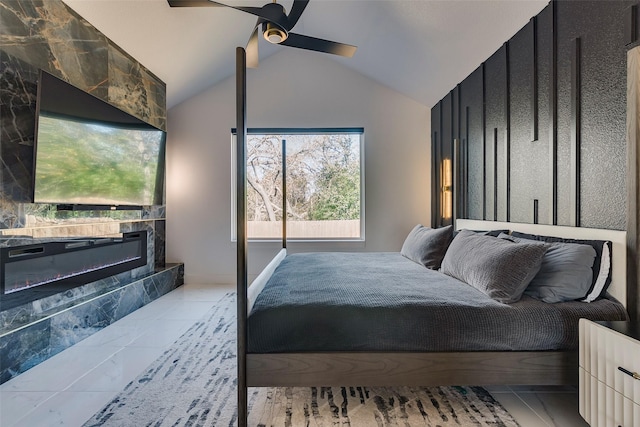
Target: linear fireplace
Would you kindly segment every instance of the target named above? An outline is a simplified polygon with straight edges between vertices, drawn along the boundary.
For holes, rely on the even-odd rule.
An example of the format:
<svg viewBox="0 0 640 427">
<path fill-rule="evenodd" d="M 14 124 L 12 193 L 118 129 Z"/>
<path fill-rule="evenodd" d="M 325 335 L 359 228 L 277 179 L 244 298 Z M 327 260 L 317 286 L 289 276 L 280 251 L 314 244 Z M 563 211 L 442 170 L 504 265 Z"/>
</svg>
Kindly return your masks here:
<svg viewBox="0 0 640 427">
<path fill-rule="evenodd" d="M 108 238 L 75 239 L 4 248 L 0 248 L 0 310 L 5 310 L 101 279 L 145 265 L 147 261 L 147 231 L 138 231 L 129 233 L 123 233 L 122 237 Z"/>
</svg>

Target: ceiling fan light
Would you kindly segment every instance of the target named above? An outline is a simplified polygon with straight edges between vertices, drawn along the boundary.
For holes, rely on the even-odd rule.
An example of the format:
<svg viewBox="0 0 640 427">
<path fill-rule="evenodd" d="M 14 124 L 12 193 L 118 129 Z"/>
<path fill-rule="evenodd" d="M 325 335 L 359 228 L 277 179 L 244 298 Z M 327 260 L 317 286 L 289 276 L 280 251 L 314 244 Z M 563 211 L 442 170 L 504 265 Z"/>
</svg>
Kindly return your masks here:
<svg viewBox="0 0 640 427">
<path fill-rule="evenodd" d="M 278 44 L 282 42 L 287 38 L 288 34 L 282 29 L 275 25 L 271 23 L 267 23 L 264 28 L 263 37 L 269 42 L 273 44 Z"/>
</svg>

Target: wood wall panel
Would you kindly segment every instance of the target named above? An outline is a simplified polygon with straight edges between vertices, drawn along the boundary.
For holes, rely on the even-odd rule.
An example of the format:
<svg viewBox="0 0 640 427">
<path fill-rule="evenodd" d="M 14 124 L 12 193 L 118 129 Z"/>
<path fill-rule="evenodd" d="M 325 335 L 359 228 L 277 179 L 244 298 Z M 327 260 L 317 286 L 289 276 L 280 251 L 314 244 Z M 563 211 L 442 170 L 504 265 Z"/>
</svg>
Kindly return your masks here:
<svg viewBox="0 0 640 427">
<path fill-rule="evenodd" d="M 507 94 L 506 89 L 506 45 L 499 48 L 485 63 L 485 92 L 486 96 L 485 103 L 486 112 L 485 135 L 488 142 L 486 149 L 486 162 L 487 176 L 485 194 L 486 202 L 486 219 L 506 221 L 506 169 L 505 147 L 507 134 L 506 105 Z M 497 140 L 495 140 L 496 133 L 497 128 Z"/>
<path fill-rule="evenodd" d="M 483 154 L 484 148 L 483 111 L 483 68 L 479 67 L 461 83 L 461 103 L 464 113 L 464 117 L 462 121 L 461 134 L 466 144 L 467 160 L 467 195 L 466 216 L 471 219 L 483 219 L 483 179 L 484 171 Z"/>
<path fill-rule="evenodd" d="M 441 121 L 442 125 L 441 130 L 441 159 L 451 162 L 453 157 L 453 140 L 454 110 L 453 93 L 449 92 L 443 99 L 441 103 L 442 112 Z M 452 224 L 453 217 L 451 217 L 441 219 L 440 225 L 443 226 Z M 452 178 L 451 173 L 454 169 L 450 163 L 449 175 L 450 183 L 452 182 Z M 439 184 L 444 186 L 444 181 Z M 440 209 L 444 209 L 443 205 Z M 452 195 L 449 192 L 449 197 Z"/>
<path fill-rule="evenodd" d="M 548 57 L 550 62 L 548 95 L 549 99 L 548 109 L 549 115 L 549 133 L 548 137 L 549 165 L 549 176 L 550 190 L 548 195 L 550 210 L 550 224 L 554 225 L 558 225 L 558 104 L 558 63 L 557 59 L 558 53 L 558 36 L 557 2 L 553 1 L 549 4 L 550 14 L 550 24 L 551 31 L 550 35 L 551 43 Z"/>
<path fill-rule="evenodd" d="M 628 7 L 624 14 L 624 32 L 625 42 L 630 48 L 634 46 L 639 44 L 640 40 L 640 4 L 634 4 Z"/>
<path fill-rule="evenodd" d="M 640 46 L 628 51 L 627 60 L 628 77 L 627 86 L 627 131 L 628 145 L 627 166 L 629 174 L 629 184 L 627 190 L 628 203 L 627 236 L 627 277 L 631 279 L 627 281 L 628 308 L 632 319 L 640 320 L 640 278 L 638 274 L 638 267 L 640 263 L 640 253 L 638 249 L 640 233 L 640 217 L 638 213 L 640 209 L 640 153 L 638 149 L 640 144 Z"/>
<path fill-rule="evenodd" d="M 625 228 L 625 147 L 625 110 L 626 52 L 623 23 L 629 2 L 615 2 L 589 1 L 585 2 L 558 2 L 558 77 L 559 205 L 559 220 L 563 224 L 602 228 L 621 229 Z M 580 38 L 580 75 L 575 77 L 574 62 L 577 38 Z M 573 154 L 572 142 L 577 132 L 579 151 Z M 582 97 L 577 109 L 574 104 L 576 93 Z M 578 193 L 574 198 L 572 186 L 577 182 Z M 579 161 L 575 162 L 575 155 L 579 155 Z M 577 122 L 580 129 L 574 129 Z M 577 77 L 579 86 L 575 87 Z M 576 111 L 581 117 L 575 117 Z"/>
<path fill-rule="evenodd" d="M 582 69 L 581 65 L 582 53 L 582 40 L 579 36 L 572 40 L 571 51 L 571 94 L 570 103 L 571 107 L 570 122 L 570 150 L 571 174 L 572 182 L 570 183 L 571 189 L 571 199 L 570 224 L 574 226 L 580 226 L 580 205 L 581 207 L 580 192 L 581 144 L 582 140 L 581 131 L 581 121 Z"/>
<path fill-rule="evenodd" d="M 432 159 L 431 178 L 431 192 L 432 198 L 431 227 L 437 227 L 440 223 L 440 189 L 439 166 L 441 139 L 441 101 L 431 109 L 431 155 Z"/>
<path fill-rule="evenodd" d="M 623 21 L 629 3 L 623 2 L 591 2 L 588 13 L 581 9 L 579 13 L 586 15 L 582 19 L 587 29 L 581 36 L 581 127 L 580 210 L 581 226 L 616 229 L 625 229 L 626 225 L 625 183 L 626 177 L 626 134 L 625 130 L 626 104 L 626 49 L 624 43 L 624 28 L 619 23 Z"/>
<path fill-rule="evenodd" d="M 443 110 L 442 119 L 446 124 L 441 142 L 447 151 L 452 148 L 446 144 L 459 137 L 468 157 L 468 168 L 463 175 L 468 183 L 465 202 L 458 210 L 468 217 L 526 222 L 533 222 L 535 202 L 540 223 L 619 229 L 624 229 L 626 217 L 625 192 L 626 188 L 624 118 L 625 55 L 630 32 L 625 23 L 637 9 L 629 7 L 637 1 L 610 1 L 552 2 L 449 94 L 451 101 Z M 576 41 L 579 37 L 580 54 L 576 57 Z M 476 151 L 481 139 L 485 148 L 480 152 Z"/>
<path fill-rule="evenodd" d="M 553 8 L 551 3 L 536 16 L 536 28 L 538 71 L 538 140 L 533 142 L 534 154 L 532 163 L 539 173 L 537 174 L 532 173 L 531 177 L 535 177 L 536 186 L 532 190 L 533 201 L 538 200 L 538 215 L 539 223 L 546 224 L 553 224 L 553 208 L 550 195 L 552 194 L 552 183 L 551 175 L 552 169 L 550 152 L 552 143 L 552 119 L 550 112 L 552 100 L 551 92 L 553 29 Z"/>
<path fill-rule="evenodd" d="M 461 166 L 459 163 L 461 160 L 461 142 L 460 133 L 461 123 L 460 88 L 460 83 L 451 91 L 452 99 L 452 157 L 453 167 L 452 171 L 453 175 L 453 218 L 460 217 L 462 213 L 461 207 L 463 198 L 461 193 L 465 191 L 461 181 Z"/>
<path fill-rule="evenodd" d="M 510 84 L 511 152 L 511 221 L 529 223 L 533 222 L 533 200 L 540 197 L 540 185 L 532 186 L 531 183 L 539 176 L 546 175 L 547 168 L 546 155 L 546 147 L 541 151 L 539 142 L 533 139 L 535 118 L 534 97 L 535 90 L 533 77 L 538 75 L 533 72 L 534 66 L 534 25 L 531 21 L 510 40 L 510 79 L 514 84 Z"/>
<path fill-rule="evenodd" d="M 629 237 L 629 252 L 637 257 L 639 213 L 637 207 L 637 173 L 627 169 L 627 165 L 638 165 L 637 146 L 627 153 L 626 116 L 627 51 L 640 45 L 640 8 L 638 0 L 596 1 L 553 1 L 460 84 L 453 92 L 460 99 L 453 112 L 443 109 L 439 119 L 459 126 L 459 135 L 466 150 L 464 178 L 467 185 L 462 217 L 530 223 L 534 222 L 611 229 L 626 229 L 635 235 Z M 640 311 L 638 293 L 640 286 L 634 266 L 628 274 L 631 314 L 637 318 Z"/>
<path fill-rule="evenodd" d="M 581 23 L 574 19 L 573 11 L 578 9 L 578 4 L 574 5 L 569 2 L 556 2 L 557 18 L 557 165 L 557 187 L 558 195 L 557 199 L 558 219 L 558 225 L 571 225 L 571 213 L 573 209 L 571 201 L 571 190 L 574 180 L 571 172 L 571 111 L 572 101 L 571 97 L 573 42 L 575 38 L 580 36 Z"/>
</svg>

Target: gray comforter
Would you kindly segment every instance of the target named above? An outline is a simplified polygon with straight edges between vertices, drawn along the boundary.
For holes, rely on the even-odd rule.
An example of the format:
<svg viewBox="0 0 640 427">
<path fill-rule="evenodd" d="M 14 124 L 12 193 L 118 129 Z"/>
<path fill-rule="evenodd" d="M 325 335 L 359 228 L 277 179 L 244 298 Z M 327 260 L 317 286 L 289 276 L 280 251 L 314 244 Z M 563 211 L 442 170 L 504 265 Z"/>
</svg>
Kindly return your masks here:
<svg viewBox="0 0 640 427">
<path fill-rule="evenodd" d="M 341 351 L 442 351 L 564 350 L 578 348 L 578 319 L 582 317 L 594 320 L 627 320 L 627 315 L 623 306 L 615 300 L 603 299 L 591 303 L 573 302 L 549 304 L 525 296 L 514 304 L 504 304 L 494 301 L 478 290 L 460 281 L 417 264 L 396 253 L 305 253 L 289 255 L 284 259 L 257 298 L 248 320 L 248 348 L 250 353 Z"/>
</svg>

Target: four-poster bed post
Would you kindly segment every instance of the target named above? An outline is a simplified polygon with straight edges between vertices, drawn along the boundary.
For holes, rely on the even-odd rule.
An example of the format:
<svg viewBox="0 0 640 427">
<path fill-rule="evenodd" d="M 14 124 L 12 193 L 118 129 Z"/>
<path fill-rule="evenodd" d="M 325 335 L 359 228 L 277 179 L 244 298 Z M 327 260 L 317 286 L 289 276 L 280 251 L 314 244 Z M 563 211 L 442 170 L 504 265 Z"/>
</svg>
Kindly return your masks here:
<svg viewBox="0 0 640 427">
<path fill-rule="evenodd" d="M 243 47 L 236 47 L 236 128 L 237 132 L 236 147 L 236 223 L 237 245 L 237 373 L 238 401 L 237 410 L 239 427 L 247 427 L 248 423 L 247 355 L 248 284 L 247 253 L 246 181 L 246 137 L 247 133 L 246 118 L 246 53 Z M 286 224 L 287 211 L 286 200 L 286 140 L 282 140 L 282 191 L 283 195 L 282 214 L 282 248 L 286 250 L 286 241 L 287 237 Z"/>
<path fill-rule="evenodd" d="M 247 273 L 247 237 L 246 214 L 246 154 L 245 150 L 246 144 L 246 53 L 243 47 L 237 47 L 236 52 L 236 116 L 237 122 L 236 163 L 236 186 L 237 196 L 236 200 L 237 260 L 237 376 L 238 398 L 238 427 L 247 427 L 248 404 L 246 366 L 247 340 L 247 290 L 248 286 Z"/>
<path fill-rule="evenodd" d="M 287 228 L 286 230 L 287 220 L 287 203 L 286 196 L 287 192 L 286 187 L 286 140 L 282 140 L 281 144 L 282 146 L 282 248 L 286 250 Z"/>
</svg>

